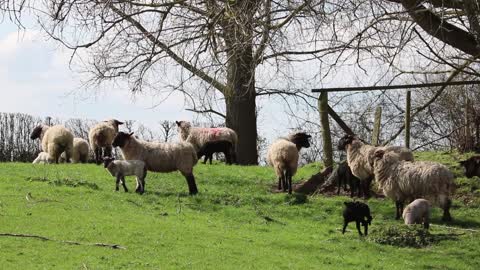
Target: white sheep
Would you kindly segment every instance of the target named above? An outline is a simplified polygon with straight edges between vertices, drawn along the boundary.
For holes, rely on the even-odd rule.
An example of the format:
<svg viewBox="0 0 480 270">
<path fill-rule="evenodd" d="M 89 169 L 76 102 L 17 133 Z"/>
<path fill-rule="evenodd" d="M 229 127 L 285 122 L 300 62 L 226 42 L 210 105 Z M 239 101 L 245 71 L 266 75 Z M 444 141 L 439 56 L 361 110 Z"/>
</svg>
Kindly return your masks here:
<svg viewBox="0 0 480 270">
<path fill-rule="evenodd" d="M 33 164 L 44 164 L 48 163 L 48 158 L 49 156 L 47 152 L 40 152 L 37 157 L 32 163 Z"/>
<path fill-rule="evenodd" d="M 417 224 L 423 224 L 425 229 L 429 229 L 429 223 L 431 211 L 431 207 L 429 201 L 424 199 L 416 199 L 405 208 L 403 212 L 402 217 L 406 225 Z"/>
<path fill-rule="evenodd" d="M 145 179 L 147 171 L 145 162 L 138 160 L 115 160 L 111 157 L 104 157 L 104 167 L 109 171 L 112 176 L 116 177 L 116 185 L 115 190 L 118 192 L 120 180 L 125 192 L 128 192 L 125 182 L 125 176 L 136 176 L 136 192 L 142 194 L 144 193 L 145 183 Z"/>
<path fill-rule="evenodd" d="M 73 148 L 72 155 L 71 159 L 72 163 L 85 163 L 88 161 L 89 151 L 89 145 L 88 141 L 82 138 L 74 138 L 73 143 Z M 60 158 L 60 162 L 65 162 L 65 152 L 61 154 Z"/>
<path fill-rule="evenodd" d="M 278 178 L 278 189 L 288 190 L 290 195 L 292 192 L 292 178 L 295 174 L 297 170 L 299 157 L 299 152 L 302 147 L 306 148 L 310 147 L 309 139 L 311 136 L 303 132 L 291 134 L 288 138 L 280 138 L 271 144 L 267 152 L 267 161 L 269 165 L 272 165 Z"/>
<path fill-rule="evenodd" d="M 453 174 L 447 167 L 439 163 L 422 161 L 414 162 L 404 161 L 400 160 L 398 155 L 379 149 L 374 152 L 374 167 L 375 177 L 380 189 L 382 189 L 385 196 L 394 200 L 396 204 L 396 219 L 399 219 L 403 209 L 403 205 L 405 201 L 410 201 L 416 198 L 426 198 L 435 205 L 439 205 L 443 210 L 443 215 L 442 220 L 447 221 L 452 220 L 449 210 L 451 206 L 451 202 L 450 197 L 454 190 Z"/>
<path fill-rule="evenodd" d="M 193 173 L 193 168 L 196 164 L 198 160 L 196 151 L 191 144 L 186 142 L 172 143 L 166 143 L 148 142 L 140 140 L 132 136 L 133 132 L 129 134 L 123 132 L 119 132 L 114 139 L 112 145 L 115 147 L 120 147 L 123 155 L 126 160 L 143 160 L 146 164 L 147 170 L 158 172 L 166 172 L 179 171 L 186 179 L 189 189 L 189 193 L 193 195 L 199 192 L 198 191 Z"/>
<path fill-rule="evenodd" d="M 100 164 L 102 160 L 102 157 L 111 156 L 112 148 L 112 143 L 114 138 L 118 132 L 118 126 L 124 123 L 112 118 L 111 120 L 104 121 L 97 124 L 90 129 L 88 134 L 90 145 L 91 146 L 95 156 L 95 160 L 97 164 Z M 102 156 L 102 148 L 104 152 Z"/>
<path fill-rule="evenodd" d="M 192 127 L 190 122 L 186 121 L 176 121 L 178 131 L 180 135 L 181 140 L 186 141 L 190 143 L 194 146 L 196 151 L 199 151 L 202 146 L 207 142 L 215 141 L 224 140 L 231 142 L 233 146 L 232 152 L 233 152 L 232 158 L 234 163 L 236 161 L 236 157 L 238 137 L 235 131 L 229 128 L 224 127 L 218 128 L 212 128 Z"/>
<path fill-rule="evenodd" d="M 387 152 L 395 152 L 400 158 L 400 160 L 413 161 L 414 159 L 413 153 L 407 148 L 398 146 L 389 146 L 377 147 L 363 143 L 356 135 L 346 135 L 341 138 L 338 144 L 338 149 L 347 152 L 347 163 L 351 170 L 353 175 L 360 179 L 364 192 L 365 197 L 369 197 L 370 183 L 374 176 L 373 162 L 374 160 L 374 153 L 377 149 L 381 149 Z"/>
<path fill-rule="evenodd" d="M 43 125 L 39 125 L 34 129 L 30 135 L 30 138 L 33 140 L 39 138 L 41 141 L 42 151 L 49 153 L 48 161 L 49 163 L 53 162 L 58 163 L 61 153 L 64 152 L 66 153 L 66 160 L 70 162 L 70 157 L 72 156 L 73 146 L 73 134 L 67 129 L 62 125 L 49 126 Z"/>
</svg>

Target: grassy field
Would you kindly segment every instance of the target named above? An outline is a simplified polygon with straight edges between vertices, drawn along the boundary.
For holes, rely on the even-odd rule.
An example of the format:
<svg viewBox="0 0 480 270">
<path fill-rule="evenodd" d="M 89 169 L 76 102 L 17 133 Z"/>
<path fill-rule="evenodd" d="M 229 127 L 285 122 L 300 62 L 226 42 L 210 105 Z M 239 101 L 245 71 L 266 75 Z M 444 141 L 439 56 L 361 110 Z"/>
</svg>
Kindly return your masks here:
<svg viewBox="0 0 480 270">
<path fill-rule="evenodd" d="M 479 179 L 468 179 L 461 177 L 461 171 L 455 164 L 462 156 L 446 153 L 422 153 L 417 159 L 434 159 L 450 166 L 457 176 L 458 192 L 452 211 L 454 222 L 440 223 L 441 210 L 437 209 L 433 211 L 432 244 L 423 248 L 400 247 L 378 243 L 371 240 L 381 238 L 382 228 L 402 223 L 394 220 L 394 207 L 392 201 L 372 198 L 369 203 L 374 218 L 369 237 L 358 237 L 354 224 L 350 224 L 346 235 L 341 235 L 343 201 L 350 198 L 316 196 L 307 198 L 269 192 L 275 178 L 271 168 L 251 166 L 196 165 L 195 172 L 200 193 L 193 197 L 187 195 L 187 187 L 184 179 L 179 173 L 165 174 L 150 173 L 147 177 L 146 193 L 142 196 L 133 193 L 135 180 L 128 178 L 129 193 L 114 192 L 114 180 L 102 167 L 93 165 L 39 165 L 12 163 L 0 163 L 0 233 L 30 234 L 44 236 L 55 241 L 18 237 L 0 236 L 0 264 L 2 269 L 272 269 L 480 269 L 480 203 Z M 300 169 L 294 180 L 305 179 L 319 170 L 319 164 L 310 164 Z M 117 249 L 88 245 L 95 243 L 118 244 L 126 249 Z M 74 241 L 82 244 L 74 245 L 61 241 Z"/>
</svg>

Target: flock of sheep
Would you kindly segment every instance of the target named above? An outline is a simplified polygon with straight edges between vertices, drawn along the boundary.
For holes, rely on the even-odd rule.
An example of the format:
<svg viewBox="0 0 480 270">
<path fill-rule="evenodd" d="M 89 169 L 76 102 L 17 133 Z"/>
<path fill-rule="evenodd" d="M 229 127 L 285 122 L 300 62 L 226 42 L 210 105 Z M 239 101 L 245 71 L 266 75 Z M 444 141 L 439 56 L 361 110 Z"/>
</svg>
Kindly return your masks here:
<svg viewBox="0 0 480 270">
<path fill-rule="evenodd" d="M 70 131 L 61 125 L 50 126 L 42 125 L 36 127 L 31 134 L 31 139 L 40 139 L 42 151 L 32 163 L 82 162 L 87 162 L 90 147 L 93 150 L 96 164 L 104 163 L 104 167 L 116 178 L 116 191 L 121 181 L 124 190 L 128 191 L 125 182 L 125 176 L 136 175 L 136 192 L 142 194 L 145 190 L 146 171 L 163 172 L 179 171 L 186 179 L 190 195 L 198 193 L 197 187 L 193 173 L 193 168 L 201 157 L 205 156 L 204 164 L 209 158 L 211 163 L 212 154 L 220 152 L 225 154 L 227 163 L 235 162 L 238 136 L 231 128 L 208 128 L 194 127 L 187 121 L 176 121 L 181 142 L 169 143 L 149 142 L 138 139 L 133 134 L 119 131 L 120 121 L 112 119 L 98 123 L 89 130 L 89 142 L 81 138 L 75 138 Z M 339 141 L 338 150 L 346 151 L 347 161 L 340 164 L 334 174 L 340 184 L 342 178 L 350 181 L 352 192 L 355 185 L 367 197 L 370 185 L 373 178 L 385 196 L 393 200 L 396 206 L 396 220 L 403 216 L 406 224 L 422 223 L 428 228 L 430 213 L 430 205 L 437 205 L 443 209 L 443 220 L 450 220 L 451 197 L 454 191 L 453 175 L 446 166 L 433 162 L 415 161 L 412 152 L 407 148 L 395 146 L 378 147 L 366 144 L 354 135 L 346 135 Z M 303 132 L 297 132 L 285 138 L 280 138 L 271 144 L 267 152 L 267 163 L 273 167 L 278 179 L 278 189 L 292 193 L 292 178 L 297 171 L 300 149 L 310 147 L 310 135 Z M 360 224 L 365 227 L 365 234 L 372 219 L 368 205 L 360 202 L 345 203 L 343 233 L 349 221 L 356 221 L 360 235 Z M 467 168 L 467 176 L 480 175 L 480 158 L 473 158 L 461 163 Z M 120 147 L 124 160 L 115 160 L 111 157 L 113 147 Z M 406 202 L 412 203 L 403 209 Z"/>
</svg>

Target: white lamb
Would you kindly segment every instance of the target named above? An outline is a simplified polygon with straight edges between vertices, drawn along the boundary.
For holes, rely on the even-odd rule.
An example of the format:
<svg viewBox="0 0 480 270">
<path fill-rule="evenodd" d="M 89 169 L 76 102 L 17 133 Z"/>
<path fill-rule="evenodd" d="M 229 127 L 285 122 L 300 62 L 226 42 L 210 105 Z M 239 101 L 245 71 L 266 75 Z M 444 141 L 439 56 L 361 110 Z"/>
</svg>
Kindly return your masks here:
<svg viewBox="0 0 480 270">
<path fill-rule="evenodd" d="M 403 212 L 402 216 L 406 225 L 417 224 L 423 224 L 425 229 L 429 229 L 429 223 L 431 211 L 431 207 L 429 201 L 424 199 L 416 199 L 405 208 Z"/>
<path fill-rule="evenodd" d="M 439 163 L 422 161 L 416 162 L 403 161 L 399 159 L 399 156 L 394 153 L 388 153 L 381 149 L 377 149 L 374 154 L 374 164 L 375 178 L 385 196 L 394 200 L 396 204 L 396 218 L 399 219 L 403 209 L 403 205 L 405 201 L 411 201 L 416 198 L 426 198 L 435 205 L 439 205 L 443 210 L 443 215 L 442 220 L 447 221 L 452 220 L 449 210 L 451 206 L 451 202 L 450 197 L 454 191 L 453 175 L 447 167 Z"/>
<path fill-rule="evenodd" d="M 66 160 L 70 162 L 70 157 L 72 156 L 73 146 L 73 134 L 67 129 L 62 125 L 56 125 L 51 127 L 44 125 L 39 125 L 34 129 L 30 135 L 30 138 L 33 140 L 39 138 L 41 141 L 42 150 L 48 153 L 48 163 L 54 162 L 58 164 L 61 153 L 64 152 L 66 153 Z"/>
<path fill-rule="evenodd" d="M 85 163 L 88 161 L 89 151 L 89 145 L 88 141 L 82 138 L 74 138 L 73 143 L 73 150 L 71 159 L 72 163 Z M 60 162 L 65 162 L 65 152 L 61 154 L 60 158 Z"/>
<path fill-rule="evenodd" d="M 48 163 L 48 158 L 49 156 L 47 152 L 40 152 L 37 157 L 32 163 L 33 164 L 44 164 Z"/>
<path fill-rule="evenodd" d="M 297 170 L 299 157 L 299 152 L 302 147 L 306 148 L 310 147 L 309 139 L 311 136 L 303 132 L 291 134 L 288 138 L 280 138 L 271 144 L 267 152 L 267 161 L 269 165 L 272 165 L 278 178 L 278 189 L 283 189 L 284 193 L 288 189 L 290 195 L 292 192 L 292 178 L 295 174 Z"/>
<path fill-rule="evenodd" d="M 399 156 L 400 160 L 413 161 L 414 159 L 413 153 L 407 148 L 398 146 L 389 146 L 377 147 L 363 143 L 357 136 L 348 134 L 341 138 L 338 144 L 338 149 L 347 152 L 347 163 L 351 170 L 353 175 L 360 179 L 364 192 L 364 197 L 369 197 L 370 183 L 374 176 L 373 161 L 374 163 L 374 153 L 377 149 L 381 149 L 387 152 L 394 152 Z"/>
<path fill-rule="evenodd" d="M 189 192 L 192 196 L 198 192 L 193 173 L 193 168 L 198 161 L 197 154 L 194 148 L 191 144 L 186 142 L 174 143 L 166 143 L 148 142 L 137 139 L 133 136 L 133 132 L 129 134 L 123 132 L 119 132 L 113 141 L 112 145 L 115 147 L 120 147 L 123 155 L 126 160 L 141 160 L 145 162 L 147 170 L 158 172 L 165 172 L 180 171 L 185 178 L 188 184 Z"/>
<path fill-rule="evenodd" d="M 194 146 L 196 151 L 199 151 L 202 146 L 207 142 L 217 141 L 221 140 L 225 140 L 231 142 L 233 146 L 232 152 L 233 152 L 232 158 L 234 163 L 236 162 L 236 157 L 238 137 L 235 131 L 229 128 L 224 127 L 220 128 L 212 128 L 192 127 L 190 122 L 186 121 L 176 121 L 178 131 L 182 140 L 190 143 Z"/>
<path fill-rule="evenodd" d="M 112 143 L 114 138 L 118 132 L 118 126 L 124 123 L 114 119 L 101 122 L 92 127 L 89 131 L 89 141 L 95 156 L 95 160 L 97 164 L 100 164 L 102 160 L 102 157 L 111 156 L 112 148 Z M 104 149 L 104 153 L 102 156 L 102 149 Z"/>
<path fill-rule="evenodd" d="M 115 190 L 118 192 L 120 180 L 125 192 L 128 192 L 125 182 L 125 176 L 136 176 L 136 192 L 140 194 L 144 194 L 145 183 L 145 179 L 147 171 L 145 162 L 138 160 L 116 160 L 111 157 L 104 157 L 104 167 L 109 171 L 112 176 L 116 177 L 116 185 Z"/>
</svg>

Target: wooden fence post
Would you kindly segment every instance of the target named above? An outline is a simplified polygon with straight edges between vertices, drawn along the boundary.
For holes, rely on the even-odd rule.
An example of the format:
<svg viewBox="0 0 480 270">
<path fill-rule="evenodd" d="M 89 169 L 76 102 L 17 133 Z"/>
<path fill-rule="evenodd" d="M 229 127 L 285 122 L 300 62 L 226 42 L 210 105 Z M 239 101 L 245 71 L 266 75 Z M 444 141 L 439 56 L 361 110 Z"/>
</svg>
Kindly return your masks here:
<svg viewBox="0 0 480 270">
<path fill-rule="evenodd" d="M 324 151 L 324 163 L 325 167 L 333 166 L 333 153 L 331 137 L 328 115 L 328 91 L 322 91 L 319 98 L 318 103 L 320 115 L 320 120 L 322 128 L 323 149 Z"/>
<path fill-rule="evenodd" d="M 382 108 L 379 106 L 378 105 L 375 112 L 374 125 L 372 137 L 372 142 L 371 140 L 372 145 L 377 146 L 378 146 L 379 142 L 380 130 L 381 126 L 381 122 Z"/>
<path fill-rule="evenodd" d="M 410 148 L 410 134 L 411 114 L 411 91 L 407 91 L 406 98 L 405 120 L 405 147 Z"/>
</svg>

